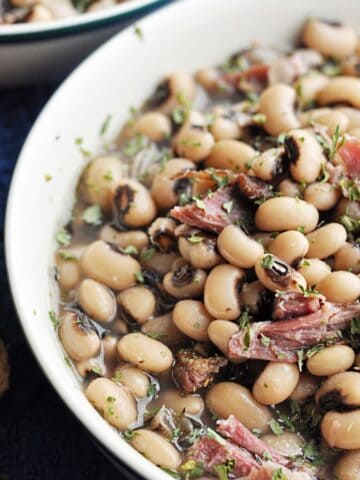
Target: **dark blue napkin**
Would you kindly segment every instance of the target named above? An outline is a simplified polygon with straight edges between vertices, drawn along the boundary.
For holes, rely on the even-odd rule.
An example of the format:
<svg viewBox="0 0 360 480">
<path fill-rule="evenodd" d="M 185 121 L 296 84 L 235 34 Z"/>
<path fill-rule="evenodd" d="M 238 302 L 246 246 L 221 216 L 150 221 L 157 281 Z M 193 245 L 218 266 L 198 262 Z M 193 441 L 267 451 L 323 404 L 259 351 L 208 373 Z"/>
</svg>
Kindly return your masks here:
<svg viewBox="0 0 360 480">
<path fill-rule="evenodd" d="M 10 390 L 0 401 L 0 480 L 102 480 L 122 478 L 130 478 L 128 474 L 119 474 L 98 450 L 89 435 L 58 397 L 34 360 L 22 332 L 13 307 L 6 276 L 3 244 L 5 205 L 10 181 L 19 151 L 38 113 L 54 90 L 56 85 L 40 87 L 31 87 L 14 90 L 0 91 L 0 213 L 1 217 L 0 274 L 0 335 L 8 345 L 11 367 Z M 30 183 L 29 195 L 32 187 Z"/>
</svg>

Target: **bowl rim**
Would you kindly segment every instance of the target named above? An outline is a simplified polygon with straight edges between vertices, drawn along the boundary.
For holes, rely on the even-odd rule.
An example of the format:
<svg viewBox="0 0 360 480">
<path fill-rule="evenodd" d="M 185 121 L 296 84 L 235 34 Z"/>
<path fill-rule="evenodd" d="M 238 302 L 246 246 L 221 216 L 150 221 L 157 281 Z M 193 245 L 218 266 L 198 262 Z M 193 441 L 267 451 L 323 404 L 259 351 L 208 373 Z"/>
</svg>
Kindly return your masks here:
<svg viewBox="0 0 360 480">
<path fill-rule="evenodd" d="M 35 23 L 21 23 L 13 25 L 0 25 L 0 44 L 19 43 L 32 40 L 36 41 L 49 39 L 72 35 L 113 25 L 121 21 L 129 21 L 141 14 L 145 14 L 156 8 L 171 2 L 174 0 L 127 0 L 121 4 L 96 12 L 82 14 L 62 19 L 51 21 Z"/>
</svg>

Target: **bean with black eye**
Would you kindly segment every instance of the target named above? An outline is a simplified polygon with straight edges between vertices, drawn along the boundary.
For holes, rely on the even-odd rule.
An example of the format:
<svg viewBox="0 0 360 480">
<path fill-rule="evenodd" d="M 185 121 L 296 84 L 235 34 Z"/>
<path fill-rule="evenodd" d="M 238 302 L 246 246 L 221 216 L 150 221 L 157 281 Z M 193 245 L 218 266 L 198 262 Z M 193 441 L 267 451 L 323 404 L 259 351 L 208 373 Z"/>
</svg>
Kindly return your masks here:
<svg viewBox="0 0 360 480">
<path fill-rule="evenodd" d="M 212 269 L 207 278 L 204 291 L 204 303 L 207 310 L 213 317 L 226 320 L 235 320 L 240 314 L 241 307 L 240 303 L 239 292 L 245 276 L 245 272 L 241 269 L 229 264 L 220 264 Z"/>
<path fill-rule="evenodd" d="M 301 197 L 301 191 L 300 184 L 297 183 L 289 179 L 285 179 L 280 182 L 280 183 L 278 187 L 278 191 L 284 196 L 288 197 L 299 198 Z"/>
<path fill-rule="evenodd" d="M 177 241 L 175 235 L 176 222 L 170 218 L 164 217 L 157 217 L 154 221 L 150 226 L 148 230 L 149 235 L 151 243 L 157 247 L 161 252 L 166 253 L 176 248 Z"/>
<path fill-rule="evenodd" d="M 163 283 L 163 287 L 165 291 L 176 298 L 195 298 L 201 295 L 204 289 L 207 273 L 201 269 L 194 269 L 191 264 L 185 264 L 177 269 L 169 272 L 164 276 Z"/>
<path fill-rule="evenodd" d="M 346 270 L 350 271 L 355 274 L 360 274 L 360 246 L 357 244 L 346 243 L 335 253 L 334 262 L 334 270 Z"/>
<path fill-rule="evenodd" d="M 169 137 L 171 133 L 171 123 L 168 117 L 160 112 L 146 112 L 137 119 L 133 128 L 135 134 L 139 134 L 143 135 L 147 137 L 152 141 L 159 142 Z"/>
<path fill-rule="evenodd" d="M 313 376 L 306 372 L 300 373 L 300 377 L 296 387 L 290 396 L 290 400 L 294 400 L 302 402 L 309 398 L 314 396 L 318 388 L 319 383 L 319 379 Z"/>
<path fill-rule="evenodd" d="M 326 276 L 317 286 L 318 290 L 325 295 L 328 300 L 335 303 L 343 303 L 341 304 L 351 303 L 357 300 L 360 295 L 360 278 L 356 275 L 347 271 L 335 271 Z"/>
<path fill-rule="evenodd" d="M 181 330 L 177 326 L 174 320 L 172 312 L 150 319 L 143 324 L 141 328 L 142 332 L 151 337 L 160 340 L 167 345 L 176 345 L 184 342 L 186 338 Z"/>
<path fill-rule="evenodd" d="M 187 159 L 179 158 L 175 158 L 168 161 L 160 171 L 154 177 L 151 189 L 152 195 L 158 207 L 164 209 L 168 209 L 177 204 L 181 195 L 191 195 L 191 187 L 189 179 L 185 179 L 177 178 L 178 175 L 187 170 L 194 169 L 195 166 L 193 162 Z"/>
<path fill-rule="evenodd" d="M 234 225 L 227 225 L 222 231 L 218 237 L 217 244 L 220 254 L 230 263 L 238 267 L 246 268 L 250 268 L 254 266 L 257 259 L 263 256 L 264 250 L 261 244 L 255 240 L 251 239 L 242 229 Z"/>
<path fill-rule="evenodd" d="M 210 324 L 214 319 L 207 311 L 204 304 L 200 301 L 192 300 L 182 300 L 176 304 L 173 313 L 174 322 L 180 331 L 192 339 L 198 341 L 209 341 L 208 328 Z"/>
<path fill-rule="evenodd" d="M 299 380 L 299 370 L 298 365 L 280 362 L 269 362 L 255 382 L 252 391 L 254 398 L 260 403 L 266 405 L 278 404 L 286 400 L 293 392 Z"/>
<path fill-rule="evenodd" d="M 306 257 L 323 259 L 335 254 L 344 244 L 346 241 L 347 234 L 345 228 L 340 223 L 329 223 L 308 234 L 307 238 L 309 242 L 309 248 Z"/>
<path fill-rule="evenodd" d="M 353 365 L 355 358 L 355 354 L 352 348 L 346 345 L 334 345 L 325 348 L 311 356 L 306 363 L 307 368 L 311 374 L 318 376 L 330 376 L 348 370 Z"/>
<path fill-rule="evenodd" d="M 325 410 L 335 410 L 347 408 L 360 408 L 360 373 L 351 371 L 343 372 L 330 376 L 322 385 L 316 393 L 315 398 L 318 405 Z M 352 355 L 352 360 L 355 358 Z M 338 361 L 341 361 L 340 356 Z"/>
<path fill-rule="evenodd" d="M 138 252 L 144 248 L 148 247 L 149 241 L 148 236 L 142 230 L 120 231 L 109 224 L 106 224 L 100 231 L 99 238 L 105 242 L 115 246 L 120 250 L 124 250 L 128 247 L 134 247 Z"/>
<path fill-rule="evenodd" d="M 300 77 L 296 84 L 296 89 L 298 93 L 298 100 L 302 107 L 306 107 L 310 104 L 316 100 L 318 94 L 324 87 L 329 81 L 329 77 L 323 74 L 312 71 L 310 74 L 306 74 Z M 308 126 L 308 122 L 306 120 L 301 126 Z"/>
<path fill-rule="evenodd" d="M 268 251 L 272 254 L 280 258 L 289 264 L 292 265 L 297 261 L 306 255 L 309 247 L 309 242 L 304 234 L 298 231 L 294 230 L 289 230 L 289 231 L 280 233 L 271 243 L 268 248 Z"/>
<path fill-rule="evenodd" d="M 204 407 L 204 402 L 201 396 L 197 394 L 185 394 L 181 392 L 174 388 L 170 388 L 168 389 L 160 391 L 159 398 L 155 400 L 153 405 L 156 407 L 160 407 L 163 405 L 174 410 L 178 414 L 182 415 L 184 412 L 189 415 L 194 415 L 199 416 L 203 413 Z"/>
<path fill-rule="evenodd" d="M 216 249 L 216 238 L 209 235 L 205 235 L 200 233 L 184 237 L 180 237 L 178 241 L 178 248 L 183 258 L 192 264 L 195 268 L 210 269 L 222 261 L 222 260 Z"/>
<path fill-rule="evenodd" d="M 228 115 L 224 111 L 224 113 L 216 115 L 210 126 L 210 130 L 216 141 L 231 139 L 238 139 L 241 135 L 241 129 L 237 121 Z"/>
<path fill-rule="evenodd" d="M 338 103 L 349 104 L 358 109 L 360 108 L 360 78 L 358 78 L 347 76 L 340 76 L 334 78 L 323 88 L 318 97 L 318 101 L 320 105 L 330 105 Z"/>
<path fill-rule="evenodd" d="M 56 277 L 57 281 L 62 288 L 66 290 L 70 290 L 76 288 L 81 280 L 81 274 L 80 257 L 86 247 L 81 246 L 81 247 L 62 249 L 56 253 L 55 262 L 56 260 Z"/>
<path fill-rule="evenodd" d="M 352 28 L 338 24 L 329 23 L 324 21 L 313 19 L 309 19 L 304 27 L 303 36 L 303 41 L 305 45 L 318 51 L 326 56 L 337 58 L 343 58 L 355 51 L 357 44 L 357 37 L 355 32 Z"/>
<path fill-rule="evenodd" d="M 95 356 L 99 353 L 100 347 L 100 339 L 95 329 L 85 314 L 68 311 L 64 313 L 60 320 L 59 327 L 59 337 L 66 352 L 70 358 L 76 361 L 83 361 Z"/>
<path fill-rule="evenodd" d="M 205 161 L 207 167 L 222 169 L 230 169 L 240 173 L 240 172 L 247 173 L 249 165 L 256 154 L 256 152 L 251 146 L 244 142 L 230 139 L 217 141 L 213 147 L 209 156 Z"/>
<path fill-rule="evenodd" d="M 177 154 L 181 157 L 187 158 L 195 162 L 198 162 L 206 158 L 210 153 L 215 142 L 213 135 L 208 130 L 206 126 L 193 123 L 185 123 L 176 136 L 174 140 L 174 147 Z"/>
<path fill-rule="evenodd" d="M 306 187 L 304 194 L 304 200 L 312 204 L 320 211 L 326 211 L 330 210 L 335 207 L 337 203 L 340 199 L 341 195 L 338 189 L 331 184 L 326 182 L 316 182 Z"/>
<path fill-rule="evenodd" d="M 316 258 L 307 258 L 300 261 L 298 265 L 297 270 L 305 279 L 308 285 L 312 286 L 316 286 L 332 271 L 329 265 L 323 261 Z"/>
<path fill-rule="evenodd" d="M 354 108 L 349 106 L 344 106 L 340 105 L 335 108 L 335 110 L 345 114 L 349 121 L 348 130 L 354 129 L 360 127 L 360 112 L 358 108 Z"/>
<path fill-rule="evenodd" d="M 360 409 L 356 409 L 349 412 L 344 412 L 328 411 L 323 418 L 321 425 L 321 432 L 328 445 L 332 448 L 338 448 L 346 450 L 360 449 Z"/>
<path fill-rule="evenodd" d="M 117 301 L 125 318 L 131 321 L 135 321 L 136 323 L 143 324 L 153 315 L 156 307 L 156 300 L 152 291 L 144 286 L 140 285 L 137 285 L 121 291 L 117 297 Z"/>
<path fill-rule="evenodd" d="M 336 463 L 334 470 L 335 478 L 339 480 L 360 480 L 360 468 L 359 470 L 360 462 L 360 450 L 353 450 L 343 454 L 340 458 Z"/>
<path fill-rule="evenodd" d="M 276 256 L 269 254 L 265 254 L 262 258 L 258 259 L 255 265 L 255 271 L 258 278 L 263 285 L 271 291 L 276 292 L 277 290 L 296 291 L 300 289 L 300 287 L 306 289 L 307 284 L 305 278 L 288 264 Z"/>
<path fill-rule="evenodd" d="M 120 227 L 124 225 L 135 228 L 142 227 L 149 225 L 156 215 L 156 206 L 149 191 L 139 182 L 133 179 L 119 181 L 114 192 L 113 203 L 113 208 L 116 224 Z"/>
<path fill-rule="evenodd" d="M 251 162 L 251 168 L 254 173 L 254 176 L 262 180 L 267 181 L 271 181 L 281 172 L 282 168 L 282 157 L 284 152 L 282 148 L 272 148 L 267 150 L 266 150 L 254 158 Z"/>
<path fill-rule="evenodd" d="M 104 323 L 111 322 L 116 313 L 116 301 L 114 296 L 110 289 L 92 279 L 84 279 L 81 283 L 78 290 L 78 301 L 81 307 L 89 316 L 98 321 Z"/>
</svg>

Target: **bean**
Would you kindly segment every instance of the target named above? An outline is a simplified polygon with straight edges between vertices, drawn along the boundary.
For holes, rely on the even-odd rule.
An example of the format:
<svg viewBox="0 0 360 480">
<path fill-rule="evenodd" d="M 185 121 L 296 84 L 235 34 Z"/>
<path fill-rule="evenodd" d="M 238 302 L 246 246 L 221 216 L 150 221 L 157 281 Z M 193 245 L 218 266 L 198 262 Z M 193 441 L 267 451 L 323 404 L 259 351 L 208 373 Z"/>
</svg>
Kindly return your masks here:
<svg viewBox="0 0 360 480">
<path fill-rule="evenodd" d="M 130 246 L 133 246 L 139 251 L 148 246 L 149 240 L 145 232 L 138 230 L 134 230 L 121 232 L 112 227 L 110 224 L 106 224 L 100 231 L 99 238 L 105 242 L 113 245 L 120 249 L 125 249 Z"/>
<path fill-rule="evenodd" d="M 168 117 L 162 113 L 156 112 L 147 112 L 140 116 L 136 122 L 134 128 L 136 134 L 140 134 L 146 136 L 152 141 L 159 142 L 169 137 L 171 133 L 171 123 Z"/>
<path fill-rule="evenodd" d="M 104 211 L 110 211 L 114 187 L 126 174 L 126 166 L 116 156 L 103 156 L 95 159 L 89 164 L 83 175 L 83 178 L 81 182 L 81 189 L 83 190 L 86 201 L 91 204 L 99 204 Z"/>
<path fill-rule="evenodd" d="M 135 365 L 143 370 L 157 373 L 161 373 L 169 369 L 173 361 L 173 356 L 171 350 L 161 342 L 151 338 L 141 333 L 137 332 L 128 334 L 121 338 L 118 344 L 118 353 L 120 358 Z"/>
<path fill-rule="evenodd" d="M 210 91 L 214 91 L 218 90 L 219 86 L 219 76 L 220 78 L 219 72 L 217 69 L 210 67 L 206 68 L 204 68 L 198 71 L 195 76 L 197 82 L 206 90 Z"/>
<path fill-rule="evenodd" d="M 88 399 L 104 418 L 112 425 L 121 430 L 128 428 L 131 424 L 135 422 L 137 417 L 137 407 L 134 399 L 127 389 L 106 378 L 98 378 L 90 382 L 85 391 L 85 394 Z"/>
<path fill-rule="evenodd" d="M 330 80 L 330 81 L 323 89 L 320 93 L 318 97 L 318 101 L 320 105 L 326 105 L 338 103 L 342 103 L 349 104 L 356 108 L 360 108 L 360 79 L 352 77 L 346 76 L 340 76 Z"/>
<path fill-rule="evenodd" d="M 83 361 L 95 356 L 98 355 L 100 348 L 100 340 L 94 328 L 85 315 L 81 314 L 79 316 L 76 312 L 66 311 L 61 318 L 59 326 L 59 336 L 65 351 L 70 357 L 72 359 L 76 361 Z"/>
<path fill-rule="evenodd" d="M 253 159 L 257 152 L 252 147 L 245 143 L 240 141 L 229 139 L 221 140 L 215 143 L 208 158 L 205 160 L 206 167 L 222 169 L 230 169 L 236 172 L 247 172 L 249 162 Z"/>
<path fill-rule="evenodd" d="M 350 123 L 348 118 L 345 114 L 340 111 L 334 110 L 323 114 L 316 118 L 316 122 L 327 127 L 327 131 L 329 135 L 334 135 L 336 131 L 342 134 L 346 132 L 348 128 Z"/>
<path fill-rule="evenodd" d="M 305 45 L 318 51 L 325 56 L 340 58 L 345 57 L 355 51 L 357 44 L 357 37 L 353 29 L 347 26 L 331 24 L 321 20 L 310 19 L 306 24 L 303 33 L 303 41 Z"/>
<path fill-rule="evenodd" d="M 193 415 L 200 416 L 204 409 L 204 404 L 203 400 L 201 396 L 197 394 L 183 394 L 174 388 L 170 388 L 165 390 L 160 391 L 159 398 L 154 401 L 154 406 L 160 406 L 164 405 L 169 408 L 175 411 L 176 413 L 181 415 L 185 412 L 189 415 Z"/>
<path fill-rule="evenodd" d="M 333 110 L 327 107 L 324 107 L 320 108 L 316 108 L 304 111 L 304 112 L 299 113 L 299 117 L 301 124 L 302 127 L 307 127 L 311 126 L 312 123 L 316 123 L 317 119 L 318 118 L 325 114 L 332 112 Z"/>
<path fill-rule="evenodd" d="M 145 268 L 154 271 L 162 276 L 164 275 L 172 269 L 172 266 L 176 260 L 180 258 L 177 252 L 162 253 L 150 250 L 143 250 L 140 255 L 141 263 Z"/>
<path fill-rule="evenodd" d="M 328 444 L 332 448 L 339 448 L 347 450 L 360 449 L 360 408 L 349 412 L 342 413 L 333 411 L 326 413 L 322 420 L 321 427 L 322 434 Z"/>
<path fill-rule="evenodd" d="M 126 386 L 131 392 L 135 396 L 141 398 L 146 396 L 147 394 L 150 383 L 149 377 L 141 370 L 137 368 L 126 366 L 122 366 L 117 368 L 114 375 L 117 381 Z"/>
<path fill-rule="evenodd" d="M 312 356 L 307 361 L 306 366 L 310 373 L 317 376 L 329 376 L 350 369 L 354 362 L 355 356 L 353 349 L 346 345 L 333 345 L 325 348 Z"/>
<path fill-rule="evenodd" d="M 325 75 L 313 71 L 309 74 L 306 74 L 300 77 L 296 84 L 296 90 L 301 93 L 298 94 L 300 104 L 305 107 L 315 101 L 319 92 L 325 87 L 329 81 L 329 77 Z M 309 122 L 305 121 L 301 126 L 307 126 Z M 304 112 L 305 114 L 308 112 Z"/>
<path fill-rule="evenodd" d="M 125 255 L 113 250 L 110 246 L 101 240 L 97 240 L 89 245 L 82 256 L 81 261 L 81 266 L 84 273 L 89 277 L 115 290 L 122 290 L 131 286 L 135 283 L 135 273 L 141 270 L 139 263 L 129 255 Z"/>
<path fill-rule="evenodd" d="M 301 227 L 305 234 L 315 229 L 319 219 L 319 215 L 317 209 L 310 203 L 294 198 L 284 196 L 272 198 L 262 203 L 257 210 L 255 217 L 256 225 L 258 229 L 271 232 L 276 231 L 295 230 Z"/>
<path fill-rule="evenodd" d="M 338 111 L 346 115 L 349 121 L 349 124 L 348 129 L 351 130 L 349 129 L 359 128 L 360 126 L 360 112 L 358 108 L 354 108 L 347 106 L 340 106 L 336 107 L 336 111 Z"/>
<path fill-rule="evenodd" d="M 156 306 L 156 300 L 152 291 L 144 286 L 140 285 L 136 285 L 120 292 L 117 298 L 118 302 L 126 316 L 140 324 L 144 324 L 154 313 Z"/>
<path fill-rule="evenodd" d="M 162 100 L 163 95 L 155 95 L 153 99 L 151 98 L 149 102 L 151 108 L 155 108 L 165 114 L 170 114 L 172 110 L 180 106 L 183 101 L 189 102 L 195 97 L 195 83 L 191 75 L 183 71 L 176 71 L 171 74 L 162 82 L 158 85 L 157 89 L 161 92 L 167 92 L 166 98 L 159 104 L 158 100 L 159 96 Z"/>
<path fill-rule="evenodd" d="M 297 401 L 302 402 L 311 397 L 314 396 L 317 390 L 319 382 L 319 379 L 310 375 L 306 372 L 302 372 L 300 376 L 298 383 L 294 390 L 291 394 L 289 398 Z"/>
<path fill-rule="evenodd" d="M 330 210 L 335 207 L 341 196 L 340 192 L 331 184 L 326 182 L 316 182 L 306 187 L 304 194 L 304 200 L 312 204 L 320 211 L 326 211 Z"/>
<path fill-rule="evenodd" d="M 256 401 L 249 390 L 243 386 L 232 382 L 220 382 L 211 387 L 206 396 L 206 403 L 211 412 L 221 418 L 226 418 L 230 415 L 234 415 L 239 420 L 250 430 L 256 429 L 261 433 L 266 433 L 269 429 L 268 423 L 271 418 L 271 413 L 269 409 Z"/>
<path fill-rule="evenodd" d="M 339 203 L 336 210 L 336 215 L 340 216 L 343 215 L 348 216 L 355 220 L 360 220 L 360 206 L 358 201 L 351 201 L 345 198 L 343 198 Z"/>
<path fill-rule="evenodd" d="M 170 218 L 164 217 L 157 217 L 154 221 L 150 226 L 148 230 L 149 236 L 152 244 L 156 246 L 161 252 L 167 253 L 176 248 L 176 241 L 175 232 L 176 224 L 174 220 Z"/>
<path fill-rule="evenodd" d="M 83 310 L 91 317 L 100 322 L 105 323 L 112 321 L 116 312 L 116 302 L 113 294 L 107 287 L 91 279 L 84 279 L 81 283 L 78 290 L 78 301 Z"/>
<path fill-rule="evenodd" d="M 195 162 L 198 162 L 208 157 L 214 145 L 215 141 L 213 135 L 208 131 L 206 126 L 200 126 L 196 124 L 186 123 L 180 130 L 174 140 L 174 147 L 177 154 L 181 157 L 187 158 Z"/>
<path fill-rule="evenodd" d="M 353 450 L 344 454 L 343 454 L 337 462 L 334 469 L 334 474 L 336 479 L 341 480 L 360 480 L 360 450 Z"/>
<path fill-rule="evenodd" d="M 360 405 L 360 373 L 352 371 L 343 371 L 333 375 L 326 379 L 316 393 L 315 400 L 322 410 L 349 410 L 349 408 L 358 408 Z M 354 355 L 351 359 L 354 360 Z"/>
<path fill-rule="evenodd" d="M 254 398 L 260 403 L 266 405 L 278 404 L 286 400 L 293 392 L 299 380 L 299 371 L 297 365 L 280 362 L 269 362 L 254 384 L 252 391 Z"/>
<path fill-rule="evenodd" d="M 191 300 L 182 300 L 176 304 L 173 314 L 174 323 L 175 323 L 179 330 L 192 339 L 198 341 L 208 341 L 209 339 L 207 331 L 210 324 L 214 319 L 207 311 L 203 303 L 199 301 Z"/>
<path fill-rule="evenodd" d="M 148 189 L 136 180 L 132 179 L 118 181 L 114 194 L 113 201 L 115 223 L 121 226 L 125 225 L 129 227 L 136 228 L 148 226 L 156 216 L 156 206 Z"/>
<path fill-rule="evenodd" d="M 213 317 L 228 320 L 235 320 L 240 314 L 240 310 L 239 291 L 245 275 L 243 270 L 228 264 L 221 264 L 213 268 L 209 274 L 205 284 L 204 293 L 204 303 L 207 310 Z"/>
<path fill-rule="evenodd" d="M 182 180 L 175 177 L 182 172 L 194 168 L 195 166 L 193 162 L 189 160 L 180 158 L 176 158 L 166 162 L 165 166 L 154 176 L 151 191 L 152 195 L 158 207 L 164 209 L 168 209 L 177 204 L 179 199 L 179 196 L 182 192 L 180 187 L 184 184 L 183 178 Z M 190 183 L 185 181 L 185 191 L 190 188 Z"/>
<path fill-rule="evenodd" d="M 316 180 L 320 173 L 322 164 L 325 164 L 326 160 L 321 147 L 313 133 L 304 129 L 298 129 L 296 130 L 291 130 L 285 138 L 285 152 L 290 162 L 290 172 L 293 178 L 298 182 L 312 183 Z"/>
<path fill-rule="evenodd" d="M 335 254 L 344 244 L 346 241 L 347 234 L 345 229 L 340 223 L 329 223 L 306 235 L 309 242 L 309 249 L 306 257 L 323 259 Z"/>
<path fill-rule="evenodd" d="M 248 309 L 251 314 L 256 314 L 263 313 L 267 306 L 268 300 L 268 292 L 260 281 L 254 281 L 249 283 L 244 283 L 240 293 L 240 300 L 242 305 Z"/>
<path fill-rule="evenodd" d="M 281 233 L 275 238 L 268 248 L 269 252 L 285 261 L 286 262 L 291 265 L 301 258 L 305 256 L 307 252 L 309 247 L 309 243 L 306 237 L 298 231 L 290 230 L 289 231 Z"/>
<path fill-rule="evenodd" d="M 239 331 L 239 328 L 237 324 L 230 321 L 222 320 L 213 320 L 209 325 L 208 330 L 208 334 L 209 338 L 214 345 L 226 356 L 228 356 L 228 343 L 230 339 L 233 335 Z"/>
<path fill-rule="evenodd" d="M 163 287 L 168 293 L 176 298 L 191 298 L 200 296 L 204 289 L 207 275 L 205 271 L 200 269 L 194 269 L 190 264 L 186 264 L 173 271 L 168 272 L 164 277 L 163 282 Z"/>
<path fill-rule="evenodd" d="M 118 338 L 112 334 L 106 333 L 102 338 L 102 342 L 104 359 L 104 363 L 109 364 L 114 364 L 116 360 L 117 362 L 118 357 L 117 352 L 117 348 Z"/>
<path fill-rule="evenodd" d="M 272 148 L 267 150 L 266 150 L 254 158 L 251 163 L 251 167 L 256 177 L 264 181 L 271 181 L 278 173 L 281 168 L 281 159 L 284 152 L 282 148 Z"/>
<path fill-rule="evenodd" d="M 259 111 L 265 115 L 266 119 L 264 126 L 265 130 L 271 135 L 276 136 L 282 132 L 299 127 L 299 122 L 295 113 L 294 107 L 296 99 L 296 93 L 294 88 L 284 84 L 275 84 L 266 88 L 262 93 L 260 97 L 259 107 Z"/>
<path fill-rule="evenodd" d="M 247 268 L 253 267 L 257 259 L 263 255 L 264 250 L 261 244 L 247 236 L 242 229 L 234 225 L 227 225 L 222 231 L 218 237 L 217 244 L 219 250 L 222 256 L 230 263 L 238 267 Z"/>
<path fill-rule="evenodd" d="M 355 137 L 359 139 L 360 139 L 360 128 L 358 127 L 359 128 L 355 128 L 348 130 L 347 134 L 348 133 L 351 136 Z"/>
<path fill-rule="evenodd" d="M 274 232 L 257 232 L 252 235 L 252 238 L 261 244 L 265 250 L 267 250 L 272 242 L 274 238 Z"/>
<path fill-rule="evenodd" d="M 99 373 L 102 375 L 107 375 L 107 370 L 106 366 L 101 367 L 96 359 L 92 358 L 90 358 L 76 363 L 76 367 L 77 371 L 81 377 L 85 378 L 86 377 L 90 374 Z"/>
<path fill-rule="evenodd" d="M 266 254 L 255 263 L 255 271 L 258 278 L 265 287 L 274 292 L 278 290 L 293 291 L 298 291 L 300 286 L 306 290 L 307 283 L 303 276 L 285 262 L 270 254 Z"/>
<path fill-rule="evenodd" d="M 145 429 L 138 429 L 135 434 L 129 442 L 137 450 L 153 463 L 164 468 L 172 470 L 176 470 L 181 463 L 181 458 L 180 454 L 170 442 L 161 435 L 155 432 Z"/>
<path fill-rule="evenodd" d="M 323 261 L 316 258 L 308 258 L 301 261 L 297 269 L 300 274 L 304 277 L 308 285 L 312 286 L 316 286 L 332 271 L 329 265 Z"/>
<path fill-rule="evenodd" d="M 332 302 L 345 304 L 354 302 L 360 295 L 360 278 L 354 274 L 346 271 L 337 271 L 331 273 L 327 276 L 318 284 L 317 289 L 326 296 L 327 299 Z"/>
<path fill-rule="evenodd" d="M 335 254 L 334 269 L 337 270 L 346 270 L 350 271 L 355 274 L 360 274 L 360 247 L 356 244 L 345 243 Z"/>
<path fill-rule="evenodd" d="M 228 140 L 230 139 L 234 140 L 239 138 L 241 134 L 241 129 L 237 122 L 232 119 L 220 114 L 220 115 L 216 116 L 213 121 L 210 127 L 210 130 L 216 141 L 224 140 Z"/>
<path fill-rule="evenodd" d="M 178 328 L 173 319 L 173 313 L 169 313 L 164 315 L 151 319 L 144 323 L 142 327 L 142 332 L 151 337 L 157 338 L 167 345 L 175 345 L 185 341 L 185 338 L 183 334 Z"/>
<path fill-rule="evenodd" d="M 269 434 L 264 435 L 261 439 L 267 446 L 285 456 L 290 458 L 301 457 L 303 453 L 304 441 L 299 435 L 294 433 L 289 432 L 285 432 L 281 435 Z"/>
<path fill-rule="evenodd" d="M 56 258 L 56 278 L 60 286 L 65 290 L 71 290 L 77 287 L 81 280 L 81 271 L 79 259 L 80 253 L 78 258 L 76 253 L 74 253 L 72 249 L 70 252 L 67 248 L 66 250 L 57 251 Z M 66 259 L 68 254 L 70 254 L 71 259 L 69 260 Z M 75 258 L 71 258 L 74 256 Z"/>
</svg>

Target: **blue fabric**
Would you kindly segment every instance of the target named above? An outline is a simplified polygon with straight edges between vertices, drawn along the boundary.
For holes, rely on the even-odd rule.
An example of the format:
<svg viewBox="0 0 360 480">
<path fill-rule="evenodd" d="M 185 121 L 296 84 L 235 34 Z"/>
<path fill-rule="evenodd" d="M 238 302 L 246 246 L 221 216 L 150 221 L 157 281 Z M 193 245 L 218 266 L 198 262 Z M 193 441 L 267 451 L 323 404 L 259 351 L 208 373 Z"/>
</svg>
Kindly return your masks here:
<svg viewBox="0 0 360 480">
<path fill-rule="evenodd" d="M 101 454 L 88 434 L 60 400 L 36 363 L 28 347 L 18 322 L 12 303 L 6 276 L 3 243 L 5 206 L 9 185 L 18 154 L 28 132 L 37 115 L 55 88 L 51 85 L 42 87 L 30 87 L 17 90 L 0 91 L 0 213 L 1 217 L 0 274 L 0 335 L 5 341 L 9 349 L 11 369 L 10 391 L 0 401 L 0 480 L 103 480 L 129 477 L 119 474 Z"/>
</svg>

